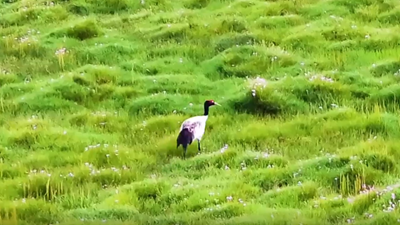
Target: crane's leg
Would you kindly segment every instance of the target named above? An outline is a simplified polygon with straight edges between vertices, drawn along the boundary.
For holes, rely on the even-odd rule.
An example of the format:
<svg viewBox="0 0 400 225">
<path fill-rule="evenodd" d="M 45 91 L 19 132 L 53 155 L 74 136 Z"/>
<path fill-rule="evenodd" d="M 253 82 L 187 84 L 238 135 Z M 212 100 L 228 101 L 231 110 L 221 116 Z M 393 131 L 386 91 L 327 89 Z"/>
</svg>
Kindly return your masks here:
<svg viewBox="0 0 400 225">
<path fill-rule="evenodd" d="M 200 140 L 198 140 L 198 153 L 199 155 L 201 151 L 201 147 Z"/>
<path fill-rule="evenodd" d="M 183 158 L 185 159 L 186 158 L 187 146 L 186 144 L 183 148 L 184 149 L 183 154 Z"/>
</svg>

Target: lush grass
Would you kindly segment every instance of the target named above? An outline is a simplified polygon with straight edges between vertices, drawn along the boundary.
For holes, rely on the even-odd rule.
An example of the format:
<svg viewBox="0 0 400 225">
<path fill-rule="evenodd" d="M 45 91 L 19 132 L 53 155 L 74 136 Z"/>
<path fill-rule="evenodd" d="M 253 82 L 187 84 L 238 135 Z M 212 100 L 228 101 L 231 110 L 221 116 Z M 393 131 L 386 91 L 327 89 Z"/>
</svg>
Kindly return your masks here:
<svg viewBox="0 0 400 225">
<path fill-rule="evenodd" d="M 394 210 L 387 212 L 393 194 L 400 194 L 396 185 L 399 177 L 400 137 L 399 107 L 400 99 L 400 47 L 400 7 L 396 0 L 284 0 L 280 1 L 244 0 L 190 0 L 174 1 L 160 0 L 49 1 L 41 0 L 1 0 L 0 11 L 0 214 L 2 224 L 96 224 L 101 221 L 114 224 L 303 224 L 392 224 L 400 219 L 397 196 L 392 202 Z M 202 102 L 212 98 L 224 107 L 212 107 L 203 142 L 203 154 L 197 156 L 196 144 L 190 147 L 187 160 L 181 160 L 182 149 L 176 149 L 176 138 L 179 125 L 185 118 L 202 113 Z M 374 185 L 377 191 L 363 192 L 368 185 Z"/>
</svg>

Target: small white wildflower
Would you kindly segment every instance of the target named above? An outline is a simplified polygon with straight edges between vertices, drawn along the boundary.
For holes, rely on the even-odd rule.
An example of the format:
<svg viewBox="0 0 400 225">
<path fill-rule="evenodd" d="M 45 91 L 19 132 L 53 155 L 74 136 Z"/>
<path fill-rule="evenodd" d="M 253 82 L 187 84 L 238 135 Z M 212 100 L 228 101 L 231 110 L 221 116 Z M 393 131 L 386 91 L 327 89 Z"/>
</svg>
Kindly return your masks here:
<svg viewBox="0 0 400 225">
<path fill-rule="evenodd" d="M 228 148 L 228 144 L 224 144 L 224 145 L 220 150 L 221 153 L 224 153 Z"/>
</svg>

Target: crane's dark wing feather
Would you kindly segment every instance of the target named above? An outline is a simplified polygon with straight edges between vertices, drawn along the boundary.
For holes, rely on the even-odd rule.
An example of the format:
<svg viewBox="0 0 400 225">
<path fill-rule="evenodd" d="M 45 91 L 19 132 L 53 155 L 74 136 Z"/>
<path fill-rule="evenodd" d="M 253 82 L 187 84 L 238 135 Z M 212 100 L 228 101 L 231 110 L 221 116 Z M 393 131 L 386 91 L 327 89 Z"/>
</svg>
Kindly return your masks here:
<svg viewBox="0 0 400 225">
<path fill-rule="evenodd" d="M 177 139 L 177 146 L 178 148 L 180 144 L 181 145 L 185 148 L 192 143 L 193 139 L 193 133 L 187 128 L 183 128 L 180 132 Z"/>
<path fill-rule="evenodd" d="M 178 148 L 180 144 L 181 145 L 184 147 L 191 144 L 193 141 L 196 128 L 200 127 L 201 123 L 197 121 L 193 121 L 195 122 L 188 120 L 190 121 L 187 121 L 182 124 L 182 127 L 177 139 L 177 146 Z"/>
</svg>

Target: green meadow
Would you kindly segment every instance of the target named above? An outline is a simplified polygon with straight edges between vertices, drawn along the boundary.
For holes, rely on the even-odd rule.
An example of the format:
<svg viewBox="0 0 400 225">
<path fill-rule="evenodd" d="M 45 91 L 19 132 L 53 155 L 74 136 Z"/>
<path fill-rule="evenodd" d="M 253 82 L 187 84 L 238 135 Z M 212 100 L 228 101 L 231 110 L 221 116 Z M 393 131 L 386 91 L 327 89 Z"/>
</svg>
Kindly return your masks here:
<svg viewBox="0 0 400 225">
<path fill-rule="evenodd" d="M 53 0 L 0 0 L 0 225 L 94 224 L 139 225 L 144 224 L 216 225 L 291 224 L 346 224 L 391 225 L 400 222 L 400 163 L 400 106 L 400 6 L 397 0 L 127 0 Z M 205 134 L 202 141 L 202 154 L 198 155 L 196 141 L 188 148 L 187 159 L 182 159 L 183 149 L 175 147 L 180 125 L 186 118 L 202 114 L 204 100 L 213 99 L 223 107 L 211 107 Z"/>
</svg>

